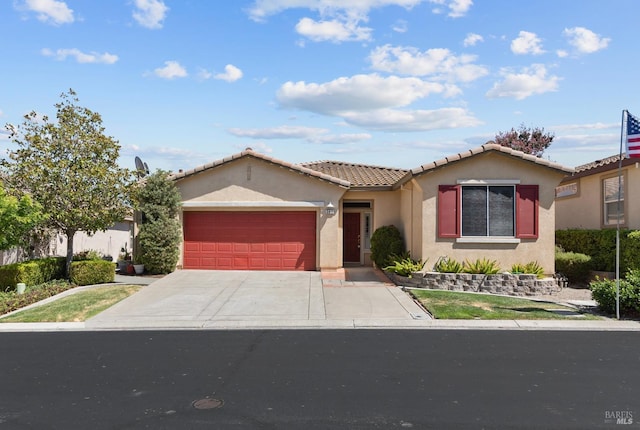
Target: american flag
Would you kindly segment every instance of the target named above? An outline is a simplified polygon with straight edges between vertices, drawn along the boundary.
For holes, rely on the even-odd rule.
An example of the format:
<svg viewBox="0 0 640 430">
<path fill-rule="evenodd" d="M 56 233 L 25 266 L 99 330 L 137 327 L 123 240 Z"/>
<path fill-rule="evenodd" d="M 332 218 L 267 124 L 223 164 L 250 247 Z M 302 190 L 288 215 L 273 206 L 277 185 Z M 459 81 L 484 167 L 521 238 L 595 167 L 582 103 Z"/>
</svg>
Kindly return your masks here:
<svg viewBox="0 0 640 430">
<path fill-rule="evenodd" d="M 626 151 L 628 157 L 636 158 L 640 158 L 640 119 L 632 115 L 627 112 L 628 116 L 627 121 L 627 126 Z"/>
</svg>

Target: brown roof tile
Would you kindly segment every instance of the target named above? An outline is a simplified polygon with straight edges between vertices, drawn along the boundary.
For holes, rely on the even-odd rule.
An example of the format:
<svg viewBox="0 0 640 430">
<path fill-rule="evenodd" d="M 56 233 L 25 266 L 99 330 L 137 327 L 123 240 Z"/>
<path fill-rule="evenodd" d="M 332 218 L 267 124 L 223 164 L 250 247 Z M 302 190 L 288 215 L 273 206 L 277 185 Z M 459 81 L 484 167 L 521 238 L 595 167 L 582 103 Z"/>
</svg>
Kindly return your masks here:
<svg viewBox="0 0 640 430">
<path fill-rule="evenodd" d="M 369 189 L 376 188 L 390 188 L 403 178 L 409 174 L 408 170 L 386 167 L 367 165 L 336 161 L 318 161 L 300 164 L 301 166 L 310 169 L 327 174 L 333 177 L 338 177 L 351 183 L 352 188 L 365 188 Z"/>
<path fill-rule="evenodd" d="M 617 154 L 612 156 L 581 165 L 575 167 L 575 173 L 572 175 L 565 178 L 562 182 L 566 182 L 577 178 L 605 172 L 619 168 L 620 154 Z M 635 164 L 638 160 L 633 158 L 626 158 L 626 154 L 622 153 L 622 166 L 624 167 Z"/>
<path fill-rule="evenodd" d="M 219 160 L 184 171 L 172 174 L 170 178 L 174 180 L 180 180 L 193 175 L 228 163 L 235 160 L 245 157 L 252 157 L 302 174 L 335 184 L 344 188 L 349 188 L 351 184 L 347 180 L 304 167 L 270 157 L 248 148 L 241 152 Z"/>
<path fill-rule="evenodd" d="M 539 157 L 496 144 L 492 142 L 489 142 L 476 148 L 446 157 L 443 159 L 432 162 L 411 170 L 412 175 L 418 175 L 473 156 L 481 153 L 495 151 L 503 153 L 507 155 L 535 163 L 540 165 L 546 167 L 566 173 L 573 173 L 574 169 L 560 165 L 560 164 L 543 159 Z"/>
</svg>

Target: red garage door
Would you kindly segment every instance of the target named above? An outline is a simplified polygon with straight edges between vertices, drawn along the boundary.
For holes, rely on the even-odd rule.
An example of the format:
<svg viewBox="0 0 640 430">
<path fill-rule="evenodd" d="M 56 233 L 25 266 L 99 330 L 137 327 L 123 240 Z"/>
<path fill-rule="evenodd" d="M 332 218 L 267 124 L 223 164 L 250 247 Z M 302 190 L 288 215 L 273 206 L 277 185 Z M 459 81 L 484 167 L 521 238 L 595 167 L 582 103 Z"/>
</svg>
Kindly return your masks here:
<svg viewBox="0 0 640 430">
<path fill-rule="evenodd" d="M 184 212 L 184 255 L 183 268 L 188 269 L 245 270 L 315 270 L 316 254 L 316 212 Z"/>
</svg>

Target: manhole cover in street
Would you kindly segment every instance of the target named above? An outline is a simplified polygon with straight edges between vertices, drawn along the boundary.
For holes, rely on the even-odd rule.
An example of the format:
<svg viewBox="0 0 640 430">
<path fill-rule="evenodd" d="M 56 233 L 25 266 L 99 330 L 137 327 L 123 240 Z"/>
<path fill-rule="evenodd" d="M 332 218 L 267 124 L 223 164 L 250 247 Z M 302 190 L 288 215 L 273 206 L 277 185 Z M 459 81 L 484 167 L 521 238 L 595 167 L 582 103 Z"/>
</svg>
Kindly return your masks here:
<svg viewBox="0 0 640 430">
<path fill-rule="evenodd" d="M 196 409 L 204 410 L 205 409 L 214 409 L 222 407 L 223 403 L 223 401 L 219 399 L 207 398 L 206 398 L 194 401 L 192 405 Z"/>
</svg>

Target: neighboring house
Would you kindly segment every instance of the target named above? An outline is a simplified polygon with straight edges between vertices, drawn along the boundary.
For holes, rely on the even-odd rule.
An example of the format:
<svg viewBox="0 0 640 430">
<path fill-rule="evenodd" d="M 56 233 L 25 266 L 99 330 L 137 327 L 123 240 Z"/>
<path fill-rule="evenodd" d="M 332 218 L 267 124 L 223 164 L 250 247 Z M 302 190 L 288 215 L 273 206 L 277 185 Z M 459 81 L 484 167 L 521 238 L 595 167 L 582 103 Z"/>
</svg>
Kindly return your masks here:
<svg viewBox="0 0 640 430">
<path fill-rule="evenodd" d="M 104 256 L 111 256 L 115 262 L 122 247 L 126 247 L 130 253 L 132 248 L 133 228 L 133 217 L 127 217 L 124 221 L 117 223 L 105 231 L 98 231 L 93 236 L 81 231 L 76 233 L 74 237 L 74 253 L 91 250 L 97 251 Z M 35 257 L 58 256 L 65 256 L 67 251 L 67 243 L 66 236 L 59 234 L 55 234 L 50 239 L 48 243 L 43 244 L 42 248 L 35 252 Z M 0 265 L 10 264 L 21 261 L 27 258 L 27 254 L 20 249 L 16 248 L 6 251 L 0 251 Z"/>
<path fill-rule="evenodd" d="M 573 175 L 565 177 L 556 190 L 556 229 L 576 228 L 585 229 L 596 229 L 617 228 L 619 221 L 621 228 L 640 229 L 640 171 L 640 164 L 636 158 L 623 158 L 621 171 L 619 167 L 619 154 L 611 157 L 576 167 Z M 618 200 L 620 200 L 620 209 L 618 222 Z M 619 195 L 618 190 L 622 191 Z"/>
<path fill-rule="evenodd" d="M 505 269 L 513 264 L 537 260 L 548 274 L 554 273 L 555 188 L 572 169 L 492 143 L 410 170 L 329 161 L 315 162 L 297 165 L 269 157 L 249 149 L 224 159 L 172 175 L 182 196 L 183 241 L 179 267 L 190 269 L 277 270 L 338 270 L 347 265 L 371 265 L 370 237 L 381 226 L 393 224 L 402 232 L 412 257 L 429 261 L 431 267 L 441 255 L 459 260 L 485 258 L 496 259 Z"/>
</svg>

